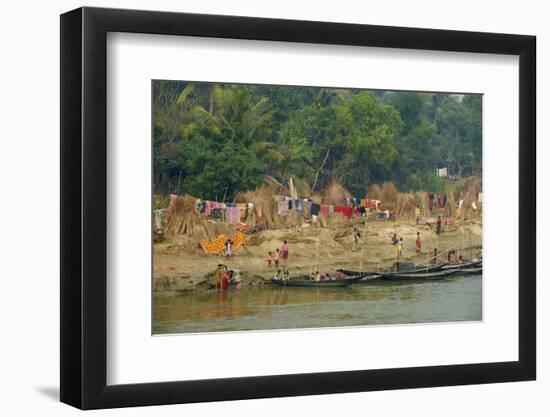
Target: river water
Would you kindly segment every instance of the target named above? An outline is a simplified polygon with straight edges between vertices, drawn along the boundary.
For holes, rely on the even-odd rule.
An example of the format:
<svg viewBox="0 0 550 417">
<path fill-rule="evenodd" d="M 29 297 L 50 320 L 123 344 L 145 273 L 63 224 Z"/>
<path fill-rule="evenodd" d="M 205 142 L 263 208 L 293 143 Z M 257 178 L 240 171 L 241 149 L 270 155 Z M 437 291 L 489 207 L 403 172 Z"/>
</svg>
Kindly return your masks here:
<svg viewBox="0 0 550 417">
<path fill-rule="evenodd" d="M 238 331 L 249 330 L 284 329 L 353 326 L 446 322 L 482 320 L 482 275 L 454 275 L 446 280 L 425 282 L 381 282 L 338 288 L 293 288 L 270 285 L 223 291 L 212 290 L 204 291 L 192 291 L 176 294 L 154 296 L 153 321 L 153 334 Z"/>
</svg>

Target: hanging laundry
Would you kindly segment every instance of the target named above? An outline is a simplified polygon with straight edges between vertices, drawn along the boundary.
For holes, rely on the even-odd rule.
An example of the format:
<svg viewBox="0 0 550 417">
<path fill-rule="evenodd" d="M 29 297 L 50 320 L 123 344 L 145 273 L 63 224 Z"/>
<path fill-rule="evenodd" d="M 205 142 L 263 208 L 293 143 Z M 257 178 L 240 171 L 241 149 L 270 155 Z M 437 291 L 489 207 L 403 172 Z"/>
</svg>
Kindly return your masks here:
<svg viewBox="0 0 550 417">
<path fill-rule="evenodd" d="M 296 208 L 298 212 L 302 215 L 304 214 L 304 208 L 303 201 L 298 199 L 297 201 L 296 199 Z"/>
<path fill-rule="evenodd" d="M 334 209 L 334 213 L 341 213 L 345 216 L 349 218 L 352 216 L 352 208 L 347 206 L 335 206 Z"/>
<path fill-rule="evenodd" d="M 314 203 L 312 203 L 311 208 L 311 215 L 313 215 L 318 216 L 320 212 L 320 204 Z"/>
<path fill-rule="evenodd" d="M 327 204 L 321 204 L 320 207 L 320 211 L 323 216 L 328 217 L 328 212 L 329 208 Z"/>
<path fill-rule="evenodd" d="M 307 218 L 311 217 L 311 207 L 312 203 L 310 201 L 304 200 L 303 205 L 304 203 L 304 217 L 308 217 Z"/>
<path fill-rule="evenodd" d="M 206 201 L 205 204 L 204 214 L 205 216 L 209 216 L 211 215 L 212 207 L 212 202 L 210 201 Z"/>
<path fill-rule="evenodd" d="M 215 208 L 213 209 L 212 210 L 212 214 L 213 218 L 218 219 L 220 219 L 222 214 L 222 209 L 220 208 Z"/>
<path fill-rule="evenodd" d="M 237 207 L 227 207 L 225 210 L 225 219 L 226 223 L 230 224 L 234 224 L 239 222 L 240 220 L 240 209 Z"/>
<path fill-rule="evenodd" d="M 328 215 L 330 216 L 334 214 L 334 207 L 333 205 L 329 205 L 328 208 Z"/>
<path fill-rule="evenodd" d="M 285 216 L 288 212 L 288 202 L 286 201 L 280 201 L 278 204 L 278 214 L 281 216 Z"/>
</svg>

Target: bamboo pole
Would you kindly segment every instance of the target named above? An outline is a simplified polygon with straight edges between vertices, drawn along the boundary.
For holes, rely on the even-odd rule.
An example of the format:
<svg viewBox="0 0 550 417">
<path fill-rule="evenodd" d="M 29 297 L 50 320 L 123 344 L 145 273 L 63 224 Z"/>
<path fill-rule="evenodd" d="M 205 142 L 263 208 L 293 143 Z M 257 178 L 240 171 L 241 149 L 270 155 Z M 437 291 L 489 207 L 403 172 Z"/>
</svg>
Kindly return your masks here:
<svg viewBox="0 0 550 417">
<path fill-rule="evenodd" d="M 367 226 L 368 216 L 368 212 L 366 212 L 365 220 L 364 225 L 364 231 L 361 248 L 360 267 L 359 271 L 363 272 L 363 259 L 364 253 L 366 250 L 366 244 Z"/>
<path fill-rule="evenodd" d="M 320 222 L 318 222 L 318 233 L 316 247 L 316 248 L 315 267 L 313 272 L 315 275 L 318 270 L 318 264 L 319 252 L 320 236 L 321 230 L 320 226 Z"/>
</svg>

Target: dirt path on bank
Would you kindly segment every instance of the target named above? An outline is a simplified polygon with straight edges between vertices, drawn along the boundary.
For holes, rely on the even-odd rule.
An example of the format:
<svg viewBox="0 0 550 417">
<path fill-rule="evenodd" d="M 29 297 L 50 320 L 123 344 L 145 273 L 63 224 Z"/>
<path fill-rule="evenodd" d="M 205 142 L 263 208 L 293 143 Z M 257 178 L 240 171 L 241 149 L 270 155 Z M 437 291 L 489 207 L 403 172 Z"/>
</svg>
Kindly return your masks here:
<svg viewBox="0 0 550 417">
<path fill-rule="evenodd" d="M 190 239 L 185 236 L 176 236 L 154 246 L 153 275 L 155 291 L 185 290 L 204 287 L 207 279 L 218 263 L 224 263 L 231 269 L 239 270 L 248 284 L 273 277 L 275 271 L 267 266 L 266 257 L 269 252 L 281 247 L 284 240 L 288 241 L 290 252 L 288 267 L 291 273 L 309 273 L 314 268 L 320 271 L 332 272 L 337 268 L 358 269 L 362 261 L 365 269 L 372 270 L 389 267 L 395 260 L 395 249 L 391 242 L 391 237 L 394 232 L 405 241 L 402 260 L 422 264 L 426 262 L 435 247 L 440 254 L 451 248 L 461 249 L 461 254 L 466 258 L 477 255 L 482 246 L 482 226 L 481 219 L 467 221 L 462 225 L 446 226 L 440 236 L 426 226 L 416 226 L 414 222 L 394 221 L 372 221 L 367 224 L 366 251 L 352 252 L 352 235 L 354 226 L 363 234 L 364 226 L 360 224 L 355 226 L 351 223 L 334 227 L 320 228 L 312 226 L 263 231 L 247 236 L 247 245 L 230 258 L 205 254 L 196 241 Z M 415 250 L 416 232 L 421 232 L 422 250 L 418 256 Z M 317 252 L 318 236 L 320 245 Z"/>
</svg>

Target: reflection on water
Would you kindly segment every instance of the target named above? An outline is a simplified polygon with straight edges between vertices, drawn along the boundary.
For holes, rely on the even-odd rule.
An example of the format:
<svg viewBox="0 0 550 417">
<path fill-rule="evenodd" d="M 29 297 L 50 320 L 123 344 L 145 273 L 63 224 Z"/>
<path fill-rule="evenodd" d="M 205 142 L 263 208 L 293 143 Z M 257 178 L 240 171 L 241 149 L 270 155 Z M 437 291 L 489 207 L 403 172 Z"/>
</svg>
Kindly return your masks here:
<svg viewBox="0 0 550 417">
<path fill-rule="evenodd" d="M 239 291 L 231 289 L 227 291 L 194 291 L 173 295 L 154 295 L 153 332 L 159 334 L 274 329 L 329 327 L 461 321 L 477 321 L 482 319 L 482 276 L 457 276 L 440 281 L 408 283 L 384 282 L 340 288 L 299 288 L 267 285 L 259 288 L 244 288 Z"/>
</svg>

